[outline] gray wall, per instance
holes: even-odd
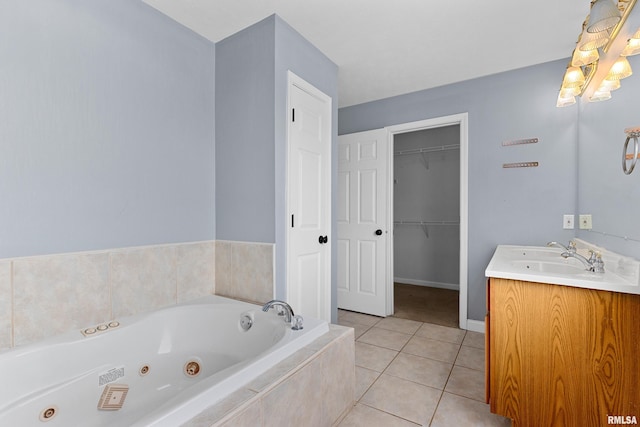
[[[216,235],[218,239],[270,243],[275,243],[275,154],[274,137],[275,131],[274,90],[275,68],[274,19],[270,17],[217,43],[215,79],[216,89],[216,211]]]
[[[395,224],[399,221],[440,221],[455,222],[460,220],[460,149],[453,149],[426,153],[402,154],[394,154],[394,183],[393,190],[394,220],[394,270],[395,282],[426,285],[459,289],[460,229],[459,225],[431,225],[427,226]],[[460,144],[460,125],[454,125],[398,134],[394,135],[394,152]]]
[[[216,231],[218,239],[276,243],[276,297],[284,298],[286,291],[286,231],[288,215],[286,211],[287,85],[287,70],[290,70],[333,98],[333,143],[332,156],[336,158],[337,130],[337,66],[275,14],[216,44],[216,198],[217,216]],[[333,253],[332,287],[335,291],[337,274],[335,270],[336,256],[335,247]]]
[[[543,245],[550,240],[566,241],[574,236],[574,232],[562,230],[562,215],[576,211],[577,159],[577,109],[557,109],[555,105],[559,84],[566,65],[565,59],[518,70],[340,109],[339,114],[339,135],[465,112],[469,113],[469,201],[468,318],[482,321],[486,312],[484,271],[497,244]],[[502,148],[502,141],[538,136],[540,143]],[[502,163],[518,161],[537,161],[541,164],[537,168],[503,169]]]
[[[579,108],[580,113],[579,130],[579,205],[576,213],[592,214],[593,231],[578,230],[578,236],[588,241],[623,254],[640,259],[640,229],[638,225],[640,218],[640,164],[637,165],[633,173],[627,176],[622,172],[621,161],[623,144],[626,138],[624,128],[640,127],[640,116],[638,112],[638,94],[640,94],[640,77],[635,74],[621,82],[621,88],[613,93],[611,100],[597,103],[583,103],[573,108]],[[633,70],[637,73],[640,68],[640,56],[628,57]]]
[[[142,3],[125,0],[98,1],[48,0],[3,0],[0,4],[0,176],[0,258],[153,244],[215,239],[214,220],[214,45]]]

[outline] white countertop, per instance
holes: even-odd
[[[606,251],[601,254],[605,264],[605,273],[588,272],[582,262],[574,258],[561,258],[562,249],[546,247],[530,246],[499,245],[485,271],[486,277],[500,278],[536,282],[635,294],[640,294],[640,262]],[[584,250],[579,247],[578,253],[585,255]]]

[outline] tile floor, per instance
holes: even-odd
[[[394,317],[381,318],[342,310],[338,311],[338,324],[355,328],[356,397],[357,403],[342,421],[340,427],[361,426],[365,427],[385,426],[429,426],[433,427],[450,426],[511,426],[510,420],[490,413],[488,405],[484,403],[485,396],[484,375],[484,334]]]
[[[413,320],[445,326],[456,327],[459,323],[459,291],[398,283],[394,283],[394,317]]]

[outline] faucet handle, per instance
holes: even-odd
[[[594,260],[592,262],[594,270],[592,271],[599,273],[604,273],[605,269],[604,268],[604,262],[602,259],[601,253],[599,252],[594,252],[594,256],[595,256]]]
[[[303,329],[303,317],[299,315],[294,315],[291,322],[291,328],[293,330],[299,330]]]
[[[568,250],[571,252],[576,252],[576,242],[574,240],[570,240],[568,246]]]

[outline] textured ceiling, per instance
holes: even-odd
[[[317,47],[339,67],[339,105],[343,107],[550,61],[570,56],[589,8],[590,0],[465,0],[451,2],[416,0],[242,0],[142,0],[210,40],[216,42],[274,13],[278,15]]]

